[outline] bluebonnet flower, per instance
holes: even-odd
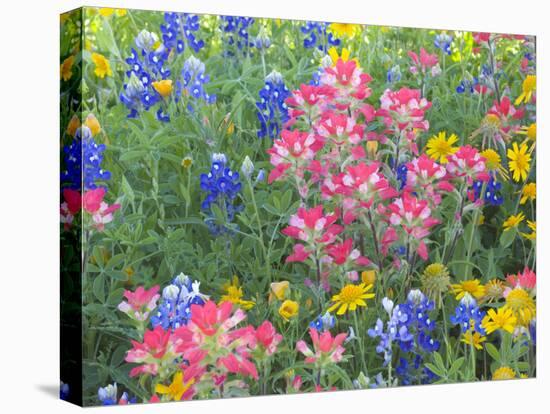
[[[397,82],[401,80],[401,73],[399,65],[395,65],[390,68],[387,72],[387,82],[391,84]]]
[[[117,405],[124,405],[136,403],[137,399],[135,397],[130,399],[126,391],[121,396],[119,400],[118,397],[117,383],[116,382],[113,384],[109,384],[105,387],[100,387],[98,390],[98,398],[104,406]]]
[[[199,20],[199,16],[193,14],[181,13],[167,12],[164,15],[165,24],[160,25],[164,45],[170,49],[175,49],[178,54],[181,54],[185,49],[185,44],[191,47],[196,54],[203,48],[205,44],[204,40],[195,38],[200,27]]]
[[[254,45],[249,38],[249,28],[254,22],[254,18],[231,16],[220,16],[223,23],[222,29],[225,34],[228,45],[237,47],[237,50],[247,54],[250,47]],[[234,51],[227,50],[226,53],[231,56],[235,55]]]
[[[138,116],[139,112],[148,110],[157,103],[161,101],[161,96],[152,86],[152,82],[167,79],[170,75],[170,71],[164,65],[168,57],[169,51],[158,39],[155,33],[142,30],[135,39],[135,43],[138,50],[131,48],[131,56],[125,59],[130,68],[126,73],[128,80],[123,86],[123,91],[120,95],[120,100],[130,111],[128,115],[129,118],[134,118]],[[166,116],[161,117],[157,111],[158,120],[167,121]]]
[[[208,174],[201,174],[200,179],[200,185],[202,190],[206,192],[206,196],[200,207],[207,216],[206,223],[212,234],[217,235],[224,233],[228,231],[226,224],[232,222],[236,214],[243,209],[242,205],[235,206],[234,202],[241,189],[242,185],[240,179],[239,173],[230,169],[227,165],[227,160],[225,154],[213,154],[211,169]],[[212,205],[216,205],[225,215],[226,223],[217,223],[212,210]]]
[[[331,46],[339,46],[342,40],[335,38],[333,34],[327,31],[329,24],[325,22],[315,22],[307,21],[300,29],[303,34],[306,35],[303,42],[304,48],[316,48],[326,53]]]
[[[261,138],[268,136],[272,139],[278,137],[283,124],[287,122],[289,118],[287,105],[284,101],[292,94],[284,83],[282,75],[279,72],[273,71],[266,77],[264,87],[259,91],[260,100],[255,103],[258,111],[257,115],[260,122],[260,128],[257,133],[258,137]]]
[[[398,189],[402,190],[405,186],[407,182],[407,178],[408,170],[406,163],[401,163],[398,167],[396,171],[397,180],[398,180],[400,184]]]
[[[441,33],[441,34],[436,35],[434,41],[434,46],[439,49],[443,52],[448,55],[451,55],[451,45],[453,38],[453,37],[445,33]]]
[[[423,367],[424,359],[421,355],[417,355],[410,361],[403,357],[399,358],[399,362],[396,368],[396,373],[403,385],[412,385],[419,382],[422,384],[427,384],[431,383],[439,377],[427,368]]]
[[[176,82],[176,102],[179,102],[181,96],[184,95],[196,102],[202,100],[208,104],[214,103],[216,99],[216,95],[211,95],[206,92],[205,85],[209,83],[210,77],[205,72],[205,66],[203,62],[194,56],[190,56],[184,63],[183,69],[181,73],[182,79]],[[187,109],[192,112],[196,109],[195,108],[190,100],[187,104]]]
[[[433,380],[424,372],[419,370],[424,359],[424,355],[437,351],[440,346],[440,342],[432,337],[432,333],[436,327],[435,322],[430,315],[436,305],[419,290],[410,290],[405,303],[393,306],[393,302],[386,298],[383,299],[383,306],[389,317],[385,327],[381,319],[377,320],[374,328],[368,330],[368,335],[373,338],[379,337],[380,341],[376,348],[376,352],[384,355],[384,366],[392,360],[393,352],[393,344],[399,345],[401,356],[396,372],[404,385],[412,383],[411,376],[422,382]],[[415,374],[410,372],[410,361]],[[412,359],[406,358],[407,354]]]
[[[262,51],[269,48],[271,45],[271,40],[267,34],[266,31],[263,26],[262,26],[257,36],[255,37],[254,42],[254,46],[258,49]]]
[[[318,331],[325,331],[330,329],[334,327],[335,323],[335,317],[328,312],[327,311],[324,315],[320,315],[309,324],[310,327],[317,330]]]
[[[60,386],[60,394],[59,396],[61,400],[63,400],[67,401],[70,394],[70,390],[69,385],[61,381]]]
[[[103,153],[106,148],[104,144],[97,144],[93,138],[90,129],[86,126],[82,126],[76,131],[74,139],[69,145],[64,146],[64,159],[66,169],[61,172],[61,181],[69,188],[77,190],[81,190],[82,184],[84,185],[84,190],[95,189],[97,185],[96,181],[105,181],[110,179],[111,175],[110,171],[104,170],[101,165],[103,161]]]
[[[480,310],[475,299],[468,293],[466,293],[459,303],[455,310],[455,314],[450,316],[450,322],[461,327],[462,334],[473,328],[473,330],[485,336],[485,331],[482,326],[482,321],[485,316],[485,312]]]
[[[191,316],[191,312],[190,308],[192,304],[203,305],[209,298],[200,292],[200,282],[194,281],[187,275],[182,273],[173,279],[171,284],[165,287],[162,294],[161,300],[154,314],[151,318],[151,323],[154,328],[159,325],[164,329],[172,328],[173,329],[186,325]]]
[[[475,88],[479,83],[479,81],[477,77],[469,77],[471,78],[466,78],[461,80],[459,84],[456,88],[457,93],[461,94],[467,92],[471,94],[473,94],[475,90]]]
[[[483,198],[484,201],[489,204],[494,206],[498,206],[503,204],[503,196],[498,192],[502,189],[502,184],[498,182],[496,178],[496,174],[492,173],[490,179],[485,184],[485,192]],[[472,189],[475,201],[481,197],[481,192],[484,186],[484,182],[480,180],[474,182]]]

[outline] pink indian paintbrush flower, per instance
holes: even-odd
[[[424,48],[420,48],[420,55],[412,51],[408,51],[408,56],[412,59],[413,63],[416,67],[420,67],[420,68],[424,73],[428,69],[438,64],[438,58],[436,54],[429,54]]]
[[[450,177],[458,179],[465,179],[468,185],[472,185],[475,180],[488,181],[490,177],[486,167],[485,158],[481,155],[477,149],[469,145],[461,147],[453,154],[448,157],[448,161],[446,167]]]
[[[282,340],[283,336],[277,332],[271,322],[265,320],[261,325],[257,327],[254,333],[253,341],[252,346],[253,349],[259,348],[265,355],[269,356],[275,353],[279,344]]]
[[[321,84],[332,87],[334,91],[332,102],[338,110],[345,110],[359,105],[361,101],[369,97],[371,93],[368,83],[372,80],[371,76],[360,69],[354,60],[349,60],[345,62],[341,59],[339,59],[334,67],[327,67],[321,75],[320,80]]]
[[[335,243],[327,247],[326,250],[328,254],[332,259],[334,264],[341,265],[347,262],[353,263],[360,266],[366,266],[371,263],[369,259],[361,255],[359,250],[353,248],[353,239],[350,238],[341,243]]]
[[[118,305],[119,310],[127,314],[131,318],[142,322],[148,319],[150,312],[157,307],[157,301],[160,297],[159,291],[160,287],[157,285],[147,290],[140,286],[133,292],[125,289],[123,296],[127,299]]]
[[[96,189],[90,190],[85,193],[82,198],[82,207],[84,211],[92,215],[93,223],[97,230],[102,231],[105,225],[113,220],[113,213],[122,206],[119,204],[114,204],[110,206],[104,201],[104,197],[107,191],[103,188],[98,188]]]
[[[511,274],[512,275],[507,275],[506,280],[509,285],[513,288],[519,287],[530,290],[536,288],[536,273],[534,272],[526,266],[523,271],[515,275]]]
[[[290,216],[289,226],[282,230],[282,233],[290,237],[309,243],[318,243],[329,244],[333,242],[338,234],[343,231],[343,227],[335,223],[338,219],[339,212],[335,211],[334,213],[324,214],[322,204],[310,209],[300,207],[296,214]]]
[[[165,330],[160,326],[156,326],[153,330],[147,330],[144,334],[142,343],[132,340],[133,348],[127,352],[125,360],[130,363],[138,363],[143,365],[136,367],[131,370],[129,375],[133,377],[137,375],[146,373],[156,375],[160,364],[166,356],[171,361],[176,358],[172,352],[171,329]]]
[[[410,162],[406,164],[407,168],[407,173],[405,190],[409,192],[414,192],[421,195],[425,199],[430,201],[431,205],[436,206],[440,204],[441,200],[441,192],[450,192],[455,188],[450,182],[446,168],[433,160],[424,153],[419,157],[414,159]]]
[[[427,200],[420,200],[408,192],[404,192],[402,196],[391,203],[387,208],[387,214],[390,225],[403,229],[410,243],[416,244],[416,251],[422,259],[427,260],[428,256],[427,247],[423,239],[427,237],[430,233],[430,228],[439,223],[439,220],[431,216],[431,210]]]
[[[268,179],[269,184],[279,179],[284,175],[288,173],[292,173],[308,164],[324,144],[322,140],[317,138],[311,133],[297,131],[283,130],[281,134],[281,138],[274,141],[274,146],[267,151],[270,156],[270,162],[275,168],[270,173]]]
[[[320,334],[315,328],[310,328],[309,331],[313,346],[313,350],[307,345],[305,341],[301,340],[297,342],[296,347],[297,351],[301,353],[306,357],[304,361],[308,364],[314,364],[318,367],[323,367],[331,364],[340,362],[342,360],[345,349],[342,345],[347,336],[347,333],[341,333],[333,337],[329,330]]]

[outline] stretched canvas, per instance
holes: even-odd
[[[61,15],[60,75],[61,351],[61,398],[83,406],[145,403],[525,378],[536,376],[536,45],[534,36],[352,24],[86,7]]]

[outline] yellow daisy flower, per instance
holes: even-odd
[[[94,52],[91,56],[93,62],[95,66],[95,70],[94,71],[95,75],[102,79],[106,76],[112,76],[112,72],[109,61],[102,55]]]
[[[536,75],[527,75],[523,82],[522,87],[522,93],[518,97],[514,103],[516,106],[522,103],[526,104],[530,102],[532,97],[533,92],[536,90]]]
[[[506,297],[506,307],[512,310],[513,313],[517,320],[517,324],[524,326],[526,326],[536,317],[536,307],[535,302],[528,292],[521,288],[517,287],[509,292]]]
[[[223,287],[225,294],[220,297],[220,303],[228,301],[240,307],[245,310],[248,310],[255,306],[255,302],[243,299],[244,294],[241,286],[240,285],[238,277],[235,275],[232,279],[231,283],[226,283]]]
[[[191,167],[193,163],[193,159],[191,156],[187,156],[183,158],[181,164],[183,168],[187,169]]]
[[[532,201],[536,199],[536,183],[529,183],[524,186],[524,187],[522,191],[522,195],[520,200],[520,204],[525,204],[528,200]]]
[[[507,179],[509,178],[508,174],[506,170],[502,165],[500,156],[494,149],[488,148],[480,153],[481,156],[485,158],[486,166],[488,170],[498,172],[503,178]]]
[[[526,136],[526,140],[534,142],[536,142],[537,129],[536,124],[537,123],[533,123],[528,126],[522,126],[518,132],[517,133],[517,134]]]
[[[452,147],[458,141],[458,137],[454,134],[451,134],[447,140],[446,136],[446,132],[443,131],[428,140],[426,153],[433,159],[440,162],[442,164],[448,163],[447,157],[453,154],[458,151],[458,147]]]
[[[531,231],[531,233],[528,233],[520,232],[520,235],[529,240],[536,240],[536,222],[534,221],[527,220],[527,225],[528,227]]]
[[[525,216],[523,212],[518,213],[520,214],[510,216],[504,221],[503,225],[504,231],[507,231],[513,228],[516,228],[525,218]]]
[[[505,366],[503,366],[494,371],[494,372],[492,376],[492,380],[504,380],[513,379],[517,376],[516,375],[513,369],[509,367]]]
[[[346,37],[350,38],[354,37],[359,30],[361,25],[355,24],[337,23],[333,23],[329,25],[329,30],[338,37]]]
[[[373,285],[365,285],[365,282],[358,285],[348,284],[341,289],[340,292],[332,297],[332,301],[335,302],[327,311],[331,312],[337,309],[337,314],[341,315],[348,311],[355,311],[359,305],[364,307],[368,306],[365,300],[376,297],[374,293],[368,293],[368,291],[372,289]]]
[[[279,309],[279,314],[284,320],[288,322],[289,320],[290,319],[298,315],[299,309],[299,305],[297,302],[290,300],[285,300],[281,305]]]
[[[155,392],[162,395],[166,395],[169,400],[180,401],[184,393],[194,384],[195,380],[191,379],[184,383],[183,380],[183,372],[179,371],[174,375],[172,383],[168,386],[161,384],[157,384],[155,388]]]
[[[153,88],[164,98],[169,97],[172,92],[172,80],[168,79],[167,79],[162,80],[153,82],[152,83]]]
[[[461,342],[465,343],[469,345],[473,345],[477,350],[481,350],[484,348],[483,347],[482,343],[486,341],[487,338],[476,331],[468,330],[468,331],[464,333],[462,337]]]
[[[68,81],[72,76],[72,69],[74,62],[74,56],[69,56],[61,63],[60,68],[60,75],[63,80],[64,81]]]
[[[521,178],[521,180],[526,181],[530,168],[531,156],[528,152],[527,144],[522,144],[518,148],[518,144],[514,142],[512,148],[507,150],[507,156],[509,160],[509,168],[513,175],[512,177],[514,181],[519,182]]]
[[[470,280],[466,280],[456,284],[452,284],[451,288],[457,300],[462,299],[467,292],[477,299],[482,298],[485,294],[485,286],[481,284],[478,279],[472,279]]]
[[[504,306],[496,310],[496,313],[494,309],[489,309],[486,316],[484,317],[482,322],[482,326],[485,330],[487,334],[489,334],[499,329],[501,329],[510,333],[513,333],[517,320],[513,313],[511,309]]]
[[[356,58],[352,58],[350,59],[350,52],[347,48],[343,48],[341,54],[342,55],[339,55],[337,50],[335,47],[331,47],[328,51],[328,55],[329,55],[333,63],[333,66],[335,66],[339,59],[343,59],[341,60],[345,62],[351,60],[355,62],[358,68],[359,68],[359,64]]]

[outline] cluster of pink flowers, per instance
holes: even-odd
[[[218,388],[231,385],[241,387],[245,386],[241,380],[229,381],[230,374],[235,374],[239,378],[249,377],[257,380],[259,376],[255,362],[271,357],[275,353],[282,338],[269,321],[265,321],[256,328],[251,325],[238,327],[246,318],[246,313],[239,308],[235,309],[231,302],[224,302],[219,305],[212,301],[208,301],[203,305],[191,304],[191,317],[188,323],[176,329],[165,329],[160,325],[151,330],[144,331],[143,342],[132,341],[133,348],[127,352],[126,362],[139,364],[130,371],[130,376],[149,375],[156,377],[161,382],[172,377],[175,369],[183,371],[183,380],[190,386],[181,399],[188,399],[196,395],[198,383],[202,390]],[[126,312],[128,307],[133,311],[140,311],[156,300],[158,287],[147,291],[140,288],[135,292],[125,295],[129,302],[121,304]]]
[[[82,195],[78,191],[70,189],[64,189],[63,192],[64,201],[60,207],[61,221],[66,229],[70,228],[74,220],[74,218],[81,210],[91,216],[92,224],[96,230],[103,231],[106,224],[112,221],[114,212],[122,206],[118,203],[109,205],[103,200],[107,191],[103,188],[96,188],[98,189],[88,190]]]

